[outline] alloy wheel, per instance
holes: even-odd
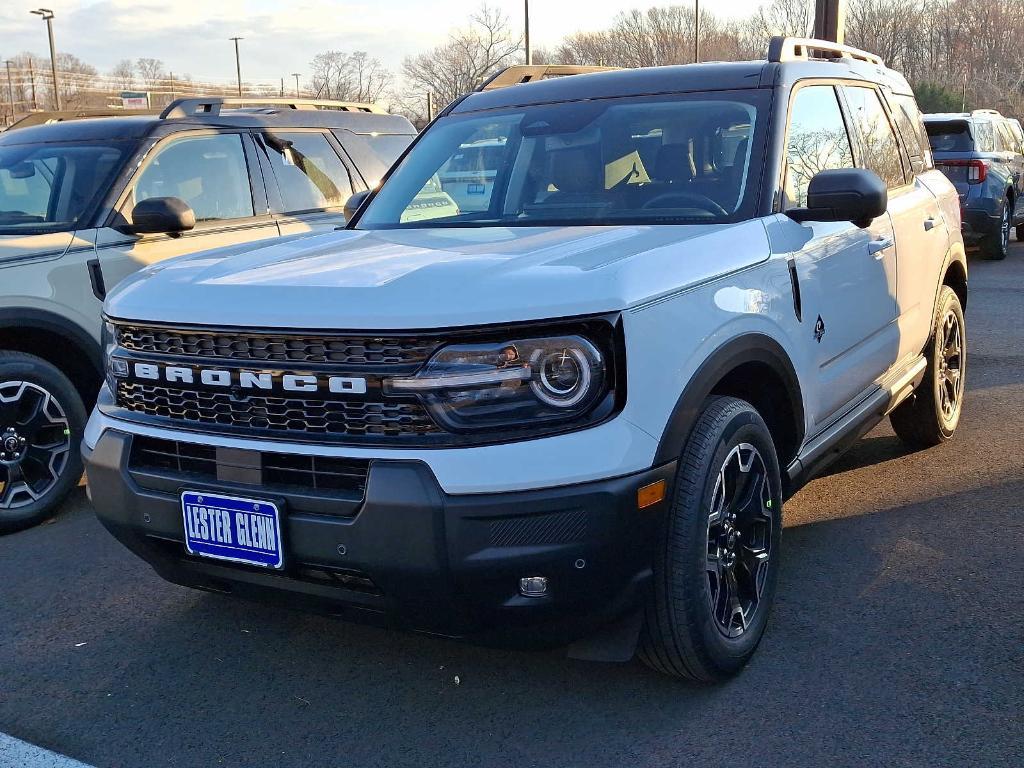
[[[1004,206],[1001,224],[1000,235],[1001,239],[1002,251],[1005,255],[1009,249],[1011,224],[1010,205],[1009,200]]]
[[[962,397],[964,382],[963,370],[964,365],[963,335],[960,321],[956,312],[951,310],[946,313],[941,328],[942,345],[939,357],[939,373],[940,403],[943,419],[948,422],[955,416]]]
[[[709,598],[716,625],[725,636],[732,638],[740,637],[751,624],[759,608],[773,554],[771,545],[773,519],[771,490],[765,463],[759,451],[752,444],[742,443],[731,449],[719,471],[712,497],[707,528],[707,552],[706,565]]]
[[[0,381],[0,511],[18,509],[29,505],[44,497],[58,483],[70,457],[71,439],[69,424],[66,414],[60,403],[47,391],[34,383],[22,381]]]

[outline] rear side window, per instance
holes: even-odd
[[[411,135],[397,134],[357,134],[363,139],[386,168],[390,168],[415,137]]]
[[[998,151],[1015,153],[1020,151],[1020,145],[1015,136],[1009,121],[1001,121],[998,125]]]
[[[923,127],[919,110],[913,97],[905,95],[890,96],[891,110],[907,150],[914,174],[927,170],[927,152],[929,147]]]
[[[975,142],[978,151],[983,152],[992,152],[996,151],[996,142],[994,126],[991,122],[985,121],[983,122],[975,122],[974,127]]]
[[[934,152],[969,152],[974,150],[973,139],[966,121],[927,121],[926,128],[931,147]]]
[[[786,148],[786,173],[784,185],[786,207],[806,207],[808,186],[814,175],[823,170],[854,167],[853,155],[847,130],[834,88],[829,85],[803,87],[798,90],[792,102]]]
[[[862,166],[876,173],[886,184],[891,189],[904,185],[906,181],[895,134],[882,105],[878,92],[871,88],[851,86],[843,86],[852,119],[859,137],[862,153]]]
[[[325,135],[317,132],[276,132],[265,134],[264,139],[279,187],[283,204],[283,212],[295,213],[341,207],[352,194],[352,185],[347,169]]]
[[[138,178],[133,189],[131,204],[155,197],[177,197],[193,208],[197,222],[225,220],[252,217],[254,212],[249,176],[240,134],[219,134],[193,137],[175,138],[160,148]]]

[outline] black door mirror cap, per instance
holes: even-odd
[[[350,222],[355,214],[371,194],[372,190],[363,190],[353,194],[345,201],[343,212],[346,222]]]
[[[886,185],[873,171],[857,168],[823,170],[812,178],[808,187],[807,207],[789,210],[785,214],[797,222],[816,221],[849,221],[862,228],[869,226],[873,220],[887,212],[888,198]]]
[[[186,202],[176,197],[154,197],[143,200],[136,204],[132,211],[132,221],[125,229],[134,234],[153,234],[158,233],[174,235],[194,229],[196,222],[194,211]]]

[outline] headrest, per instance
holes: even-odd
[[[693,178],[693,171],[689,154],[688,144],[665,144],[658,151],[653,175],[656,180],[667,182],[690,182]]]
[[[551,154],[551,182],[560,192],[579,193],[599,191],[603,189],[603,170],[596,147],[580,147],[556,151]]]

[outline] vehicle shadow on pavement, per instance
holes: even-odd
[[[164,583],[107,537],[87,508],[49,527],[20,535],[40,567],[56,568],[66,590],[59,596],[35,594],[29,578],[17,599],[35,601],[34,617],[17,615],[9,601],[0,613],[8,638],[0,650],[4,695],[0,696],[0,724],[14,735],[100,766],[225,765],[313,766],[656,765],[683,762],[730,766],[736,754],[758,754],[760,765],[852,765],[884,753],[891,764],[1002,764],[1018,734],[1024,674],[1019,656],[1022,641],[1019,548],[1000,544],[1007,535],[1024,539],[1016,501],[1024,495],[1024,481],[1018,481],[854,517],[787,528],[776,612],[759,654],[738,678],[716,688],[678,683],[637,665],[599,665],[567,660],[561,652],[510,652],[365,627],[190,591]],[[96,553],[85,563],[53,558],[45,542],[59,525]],[[743,710],[745,727],[721,733],[719,724]],[[0,568],[7,583],[16,575]]]

